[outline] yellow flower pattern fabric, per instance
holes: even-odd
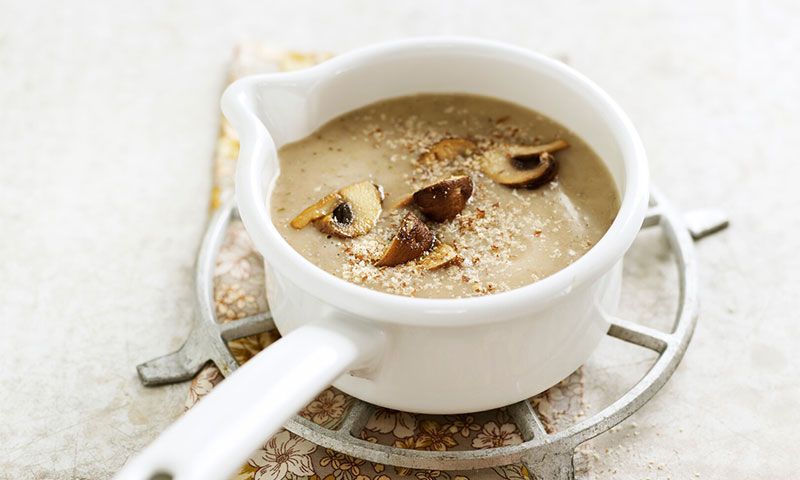
[[[241,480],[395,480],[399,478],[425,480],[526,480],[533,477],[522,465],[466,472],[426,471],[391,467],[354,458],[342,453],[320,447],[283,429],[264,443],[249,459],[234,478]],[[360,435],[364,440],[402,448],[433,451],[481,449],[522,443],[522,436],[505,409],[462,415],[420,415],[379,408],[372,414]],[[230,322],[267,310],[262,258],[255,250],[241,222],[232,221],[217,260],[214,282],[214,298],[219,322]],[[287,52],[271,49],[260,44],[246,44],[237,49],[230,72],[229,81],[249,74],[305,68],[328,58],[328,54]],[[540,414],[547,429],[553,431],[568,419],[571,424],[583,411],[583,378],[580,370],[556,386],[530,400]],[[232,194],[235,163],[239,146],[235,132],[223,118],[215,151],[211,205],[212,210]],[[330,386],[298,414],[326,428],[337,427],[353,403],[352,398]],[[238,362],[243,363],[280,337],[276,331],[228,342],[229,348]],[[224,379],[215,366],[208,364],[191,382],[185,406],[187,410]]]

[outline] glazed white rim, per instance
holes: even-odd
[[[222,101],[224,113],[237,128],[241,143],[237,169],[236,194],[240,214],[248,232],[270,266],[306,292],[346,312],[384,322],[412,325],[443,327],[492,323],[544,309],[561,300],[573,290],[604,275],[628,250],[641,226],[647,208],[649,184],[646,155],[639,136],[629,118],[610,96],[588,78],[562,63],[526,49],[494,41],[456,37],[422,37],[378,44],[340,55],[311,68],[295,72],[260,75],[239,80],[227,88]],[[293,249],[272,224],[266,206],[267,195],[262,177],[264,164],[257,152],[262,149],[275,149],[272,139],[252,108],[249,86],[266,78],[280,78],[285,82],[314,86],[315,82],[374,59],[416,50],[443,50],[468,47],[475,56],[498,55],[536,64],[578,93],[602,115],[610,126],[623,158],[625,181],[620,208],[615,220],[599,242],[580,258],[565,268],[534,283],[505,292],[476,297],[452,299],[419,298],[379,292],[341,279],[316,266]],[[274,178],[269,187],[270,193],[274,185]]]

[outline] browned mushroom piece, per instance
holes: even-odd
[[[390,267],[402,264],[420,257],[433,245],[434,239],[434,235],[424,223],[412,213],[408,212],[401,222],[400,228],[379,260],[375,262],[376,266],[382,267],[386,266]]]
[[[462,175],[441,180],[414,193],[413,198],[414,203],[427,218],[437,222],[443,222],[455,218],[465,207],[473,192],[473,186],[472,179],[468,176]]]
[[[442,242],[437,241],[428,253],[420,259],[420,265],[427,270],[436,270],[457,264],[462,260],[452,245]]]
[[[322,232],[344,238],[352,238],[366,234],[375,226],[382,211],[382,194],[380,188],[369,181],[363,181],[343,188],[337,192],[328,195],[302,212],[290,224],[295,228],[302,228],[312,220],[316,228]]]
[[[473,152],[477,151],[477,146],[472,141],[462,138],[448,138],[440,141],[429,147],[427,151],[420,156],[418,160],[420,164],[429,164],[435,161],[446,161],[454,159],[460,156],[466,156]]]
[[[302,229],[311,222],[332,212],[341,202],[341,197],[337,191],[324,197],[304,210],[291,221],[291,226],[296,229]]]
[[[558,164],[552,153],[568,147],[569,145],[566,141],[559,139],[547,144],[533,146],[515,145],[503,145],[486,151],[483,156],[482,169],[484,173],[498,183],[509,187],[535,189],[547,183],[554,179],[558,171]]]

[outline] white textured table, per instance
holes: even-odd
[[[191,267],[206,217],[211,153],[218,122],[218,98],[231,48],[241,38],[261,38],[291,47],[341,51],[379,40],[430,33],[471,34],[514,42],[560,58],[593,78],[618,100],[637,124],[650,156],[654,180],[680,207],[717,206],[727,209],[733,225],[725,234],[700,242],[704,307],[694,342],[673,380],[626,425],[596,440],[590,478],[790,478],[800,466],[800,375],[798,371],[800,236],[800,134],[800,6],[795,2],[709,1],[697,6],[624,1],[559,5],[541,2],[439,2],[265,2],[222,5],[214,1],[147,2],[33,2],[0,1],[0,419],[0,478],[106,478],[181,412],[185,386],[145,389],[139,385],[133,365],[179,346],[190,325]],[[633,301],[643,316],[664,306]],[[629,269],[629,275],[644,274],[644,265]]]

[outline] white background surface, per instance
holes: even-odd
[[[726,233],[700,243],[704,307],[696,337],[682,366],[664,390],[635,416],[636,436],[621,430],[598,439],[595,476],[602,478],[788,478],[797,476],[800,415],[799,291],[800,179],[800,7],[796,2],[718,1],[696,2],[455,2],[216,2],[212,1],[42,2],[0,0],[0,354],[0,478],[106,478],[181,412],[186,385],[144,390],[135,378],[135,364],[178,347],[190,324],[192,261],[204,227],[210,182],[210,159],[218,123],[218,99],[232,47],[241,39],[261,39],[292,48],[342,51],[375,41],[420,34],[470,34],[513,42],[562,59],[594,79],[619,101],[638,127],[650,156],[654,180],[680,207],[720,206],[729,212],[733,226]],[[620,456],[617,444],[631,447]]]

